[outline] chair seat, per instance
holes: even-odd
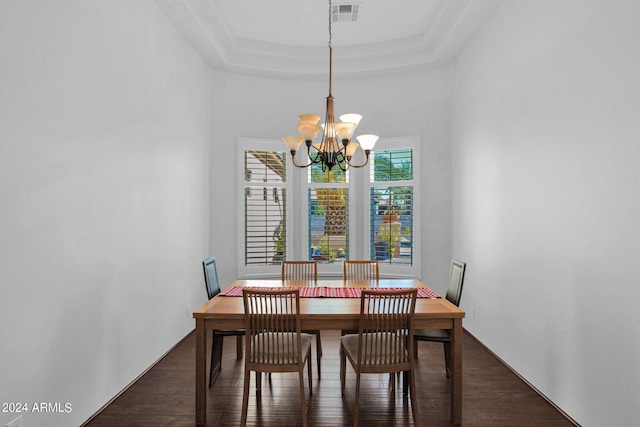
[[[267,332],[257,334],[253,337],[251,361],[255,363],[294,364],[298,363],[297,357],[298,353],[297,348],[297,334],[292,332],[286,333]],[[302,355],[306,355],[310,348],[313,336],[311,334],[301,333]],[[273,360],[277,354],[282,360]],[[273,343],[277,343],[277,347],[273,347]]]
[[[414,335],[414,339],[419,340],[424,340],[440,342],[447,342],[451,340],[451,336],[449,330],[437,329],[422,329],[418,330],[415,330]]]
[[[363,344],[362,365],[387,365],[396,361],[403,361],[407,360],[407,353],[406,346],[401,337],[394,333],[388,332],[378,332],[374,333],[363,333]],[[350,359],[357,360],[358,352],[359,338],[359,334],[348,334],[340,338],[342,344]],[[381,345],[378,343],[384,343],[384,347],[388,349],[391,348],[401,350],[394,352],[388,352],[381,357],[380,352],[371,350],[371,346]]]

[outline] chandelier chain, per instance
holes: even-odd
[[[329,0],[329,5],[328,24],[329,38],[328,45],[329,49],[332,49],[332,2],[333,1]]]
[[[332,95],[332,1],[330,0],[329,1],[328,25],[329,39],[328,43],[329,53],[329,97],[333,96]]]

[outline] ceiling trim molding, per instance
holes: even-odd
[[[311,47],[275,44],[235,37],[216,0],[154,0],[176,28],[210,68],[234,73],[266,77],[325,80],[328,68],[328,50],[326,46]],[[338,78],[363,77],[405,73],[448,65],[454,60],[502,0],[441,0],[422,34],[378,43],[333,46],[334,56],[334,75]]]

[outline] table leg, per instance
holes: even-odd
[[[451,379],[451,423],[456,426],[461,425],[462,421],[462,337],[463,333],[462,324],[462,319],[454,319],[452,334],[451,349],[451,366],[452,370]]]
[[[206,425],[206,393],[207,389],[206,384],[207,367],[206,358],[206,333],[204,319],[196,319],[196,329],[195,333],[196,339],[195,361],[196,365],[196,426],[203,427]]]

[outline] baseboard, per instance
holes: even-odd
[[[180,340],[159,358],[126,386],[118,393],[106,403],[79,427],[85,427],[96,417],[110,405],[119,397],[125,392],[151,369],[155,366],[186,339],[192,334],[193,334],[195,330],[192,330]]]
[[[467,330],[465,328],[465,332],[475,341],[502,364],[507,368],[513,373],[529,387],[533,390],[546,401],[551,405],[565,417],[573,424],[578,427],[581,427],[579,423],[574,420],[552,401],[526,379],[522,376],[508,364],[485,345],[477,338]]]

